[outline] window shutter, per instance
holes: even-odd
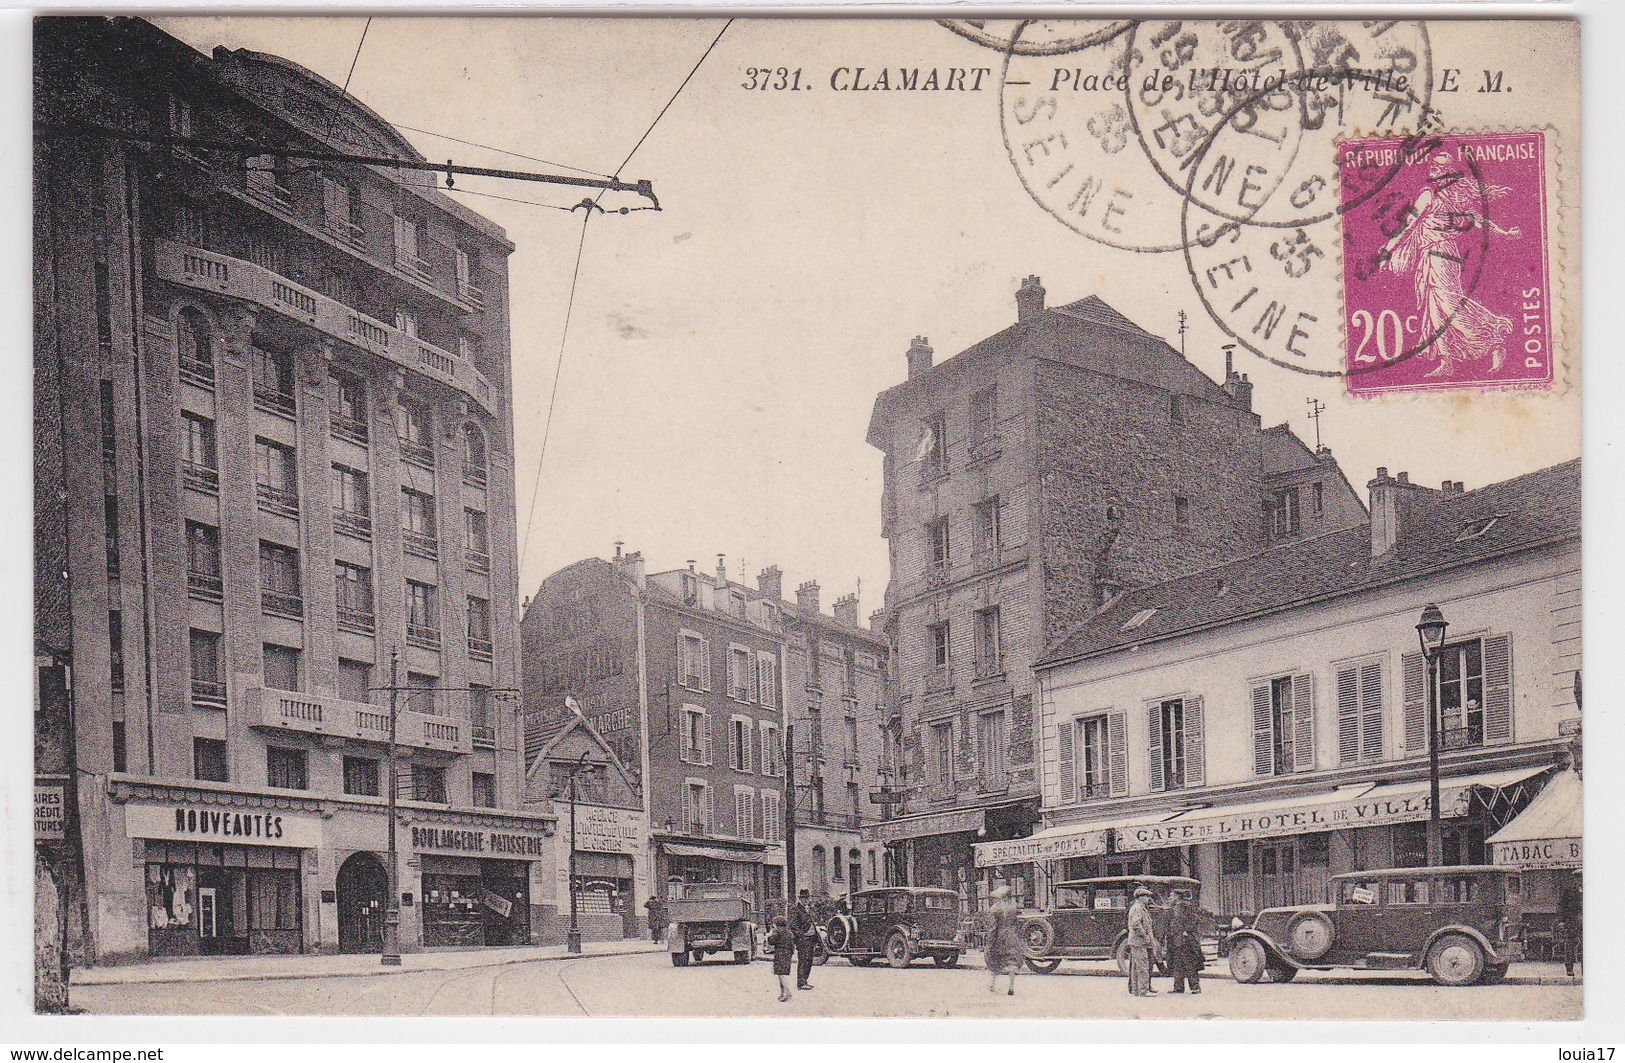
[[[1360,757],[1361,700],[1360,695],[1359,670],[1352,667],[1337,670],[1338,735],[1339,761],[1342,765],[1355,763]]]
[[[1254,769],[1255,776],[1270,776],[1273,772],[1271,686],[1268,682],[1253,686],[1252,695]]]
[[[1512,737],[1512,710],[1511,689],[1512,669],[1510,635],[1504,634],[1483,638],[1484,695],[1483,729],[1485,745],[1511,742]]]
[[[753,654],[747,656],[748,678],[747,699],[756,703],[761,703],[760,684],[760,667],[758,659]]]
[[[1148,703],[1148,729],[1151,787],[1152,791],[1161,791],[1165,787],[1162,751],[1161,704],[1156,702]]]
[[[1184,730],[1185,776],[1184,783],[1186,787],[1199,787],[1205,785],[1204,742],[1204,699],[1200,696],[1184,700]]]
[[[728,727],[729,764],[733,768],[741,763],[742,755],[739,730],[734,721],[729,720]]]
[[[700,723],[699,734],[700,746],[698,753],[698,763],[709,765],[712,763],[712,740],[710,714],[702,711],[699,715]]]
[[[744,792],[736,790],[734,794],[735,800],[736,836],[747,839],[750,835],[749,821],[748,795]]]
[[[1293,771],[1310,771],[1315,765],[1313,676],[1308,674],[1292,676],[1293,705]]]
[[[682,829],[684,833],[690,832],[697,817],[694,805],[694,788],[684,785],[682,793],[682,806],[683,810]]]
[[[743,744],[742,755],[742,771],[751,772],[755,771],[754,763],[755,729],[750,721],[743,721],[741,729],[741,736]]]
[[[1360,666],[1361,706],[1361,758],[1368,760],[1381,760],[1383,752],[1382,663],[1374,661]]]
[[[707,799],[706,820],[705,825],[707,833],[715,833],[717,821],[716,810],[716,791],[707,786],[706,791]]]
[[[1405,745],[1408,751],[1425,751],[1427,747],[1426,694],[1426,668],[1422,653],[1404,654],[1402,660],[1404,707],[1404,728]]]
[[[1120,711],[1109,713],[1107,719],[1108,745],[1109,788],[1112,796],[1126,795],[1129,790],[1127,757],[1126,752],[1126,714]]]
[[[694,753],[693,747],[691,742],[688,721],[689,714],[685,711],[680,729],[680,759],[686,762],[690,760]]]
[[[1059,722],[1057,736],[1059,803],[1070,804],[1075,800],[1076,784],[1076,763],[1074,741],[1077,722],[1070,718]]]
[[[686,663],[686,641],[684,635],[678,634],[676,642],[676,661],[675,670],[677,683],[682,686],[686,686],[688,682]]]
[[[702,636],[697,641],[697,652],[700,668],[700,679],[701,687],[706,690],[711,690],[711,653],[710,640]]]

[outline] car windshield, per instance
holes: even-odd
[[[1063,887],[1057,889],[1055,905],[1059,909],[1076,909],[1089,907],[1089,901],[1087,891],[1080,888],[1069,888]]]

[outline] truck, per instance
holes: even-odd
[[[753,903],[748,887],[730,883],[685,884],[681,897],[667,901],[668,924],[666,942],[673,965],[679,967],[700,962],[713,953],[731,953],[732,963],[749,964],[755,956],[755,930],[752,919]]]

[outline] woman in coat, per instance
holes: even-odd
[[[795,936],[790,930],[787,919],[780,914],[773,919],[773,927],[767,938],[766,944],[773,954],[773,970],[778,979],[780,991],[779,1000],[784,1003],[791,999],[789,978],[792,970],[796,946]]]
[[[1002,973],[1009,976],[1007,995],[1014,995],[1015,977],[1023,961],[1023,946],[1018,922],[1019,914],[1015,904],[1010,898],[1011,890],[1009,886],[1001,886],[992,891],[991,896],[994,902],[987,915],[988,936],[985,954],[987,969],[990,975],[989,993],[996,992],[997,977]]]

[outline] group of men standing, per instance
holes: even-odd
[[[1192,995],[1200,994],[1200,972],[1204,964],[1198,919],[1190,891],[1186,889],[1175,889],[1167,929],[1167,942],[1158,942],[1150,907],[1154,892],[1142,885],[1135,890],[1134,899],[1128,911],[1129,993],[1134,996],[1149,996],[1159,992],[1150,985],[1154,957],[1162,956],[1164,965],[1174,978],[1173,993],[1183,994],[1188,981]]]

